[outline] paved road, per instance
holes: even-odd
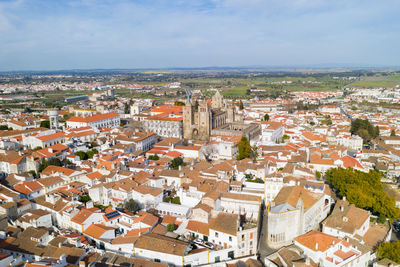
[[[396,241],[400,239],[400,232],[396,232],[393,228],[390,241]]]
[[[269,255],[275,252],[276,250],[269,247],[268,246],[266,242],[267,230],[267,223],[268,223],[266,214],[264,210],[261,211],[265,214],[263,214],[261,224],[262,222],[262,226],[259,237],[258,252],[258,253],[260,256],[261,261],[264,262],[264,258]]]

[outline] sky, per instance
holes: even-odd
[[[400,66],[400,1],[396,0],[235,0],[0,0],[0,71],[21,70],[45,70],[131,68],[187,68],[217,66],[287,66]]]

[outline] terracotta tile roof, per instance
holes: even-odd
[[[282,204],[287,203],[293,207],[297,206],[299,200],[301,199],[304,205],[305,210],[306,210],[313,206],[322,196],[322,194],[319,194],[313,193],[307,190],[300,186],[287,186],[282,188],[274,200],[275,205],[279,205]]]
[[[42,174],[47,175],[52,175],[56,173],[61,173],[67,176],[68,176],[72,175],[75,171],[75,170],[67,168],[56,166],[50,165],[52,166],[49,166],[42,171]]]
[[[186,228],[188,230],[193,232],[202,234],[203,235],[209,235],[209,225],[206,223],[201,222],[193,220],[189,220],[187,225]]]
[[[296,238],[293,240],[313,251],[319,251],[324,252],[329,249],[332,244],[336,244],[342,241],[338,238],[313,230],[309,232]]]
[[[71,221],[77,223],[77,224],[81,224],[85,222],[93,213],[93,211],[88,209],[81,209],[71,220]]]
[[[220,212],[215,218],[211,218],[209,225],[209,229],[212,229],[216,231],[225,233],[230,235],[235,236],[237,235],[238,227],[238,216],[237,214],[233,214],[222,212]]]
[[[162,222],[164,224],[175,224],[177,218],[175,216],[171,216],[167,215],[163,217]]]
[[[47,135],[35,137],[38,139],[42,141],[46,141],[56,139],[65,137],[65,136],[64,132],[60,132],[56,133]]]
[[[118,116],[120,115],[112,112],[110,113],[100,114],[96,114],[91,116],[85,117],[73,117],[67,120],[67,122],[81,122],[86,123],[93,122],[97,121],[104,120],[116,117],[120,117]]]
[[[188,248],[189,244],[183,241],[163,236],[153,233],[148,233],[139,237],[135,244],[135,249],[143,249],[179,256],[185,256]]]
[[[26,181],[22,183],[15,186],[14,187],[13,189],[18,192],[24,194],[29,194],[40,190],[44,187],[41,184],[36,181]]]
[[[251,195],[247,194],[234,193],[228,192],[223,192],[220,199],[225,198],[228,202],[230,198],[231,199],[245,201],[249,201],[261,203],[262,199],[260,196]]]
[[[369,221],[370,214],[368,211],[355,207],[354,204],[349,204],[349,202],[345,200],[338,200],[335,205],[334,209],[331,214],[323,223],[325,226],[339,230],[350,234],[354,234],[367,220]]]
[[[101,224],[91,224],[83,233],[94,238],[99,239],[100,239],[103,234],[107,231],[111,231],[110,230],[114,231],[115,229],[111,227],[106,226]]]

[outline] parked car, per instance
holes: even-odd
[[[396,221],[393,222],[393,227],[396,232],[399,232],[400,230],[400,222]]]
[[[204,246],[210,249],[214,249],[214,245],[213,244],[209,242],[205,242]]]
[[[199,238],[198,238],[193,241],[196,243],[202,244],[203,242],[203,240]]]

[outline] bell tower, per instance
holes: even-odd
[[[194,108],[191,102],[190,101],[186,101],[186,103],[184,107],[183,108],[183,129],[184,139],[192,139],[192,127],[194,123]]]
[[[208,141],[210,136],[211,128],[211,111],[206,100],[204,100],[199,104],[198,117],[198,131],[199,139],[204,141]]]

